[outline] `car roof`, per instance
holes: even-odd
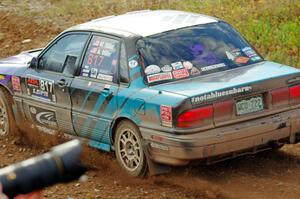
[[[93,20],[86,23],[80,24],[69,29],[70,30],[91,30],[98,31],[115,34],[127,37],[129,36],[136,35],[144,37],[153,35],[168,31],[191,26],[210,23],[217,22],[218,19],[209,16],[193,13],[181,11],[169,10],[157,10],[153,11],[149,10],[143,10],[141,11],[129,12],[125,14],[116,16],[110,16]]]

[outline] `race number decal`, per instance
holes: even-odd
[[[34,78],[32,77],[28,77],[26,80],[27,85],[27,89],[28,95],[39,98],[40,99],[53,102],[56,102],[56,97],[54,93],[54,81],[50,80]]]

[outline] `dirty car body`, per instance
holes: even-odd
[[[241,154],[252,153],[285,143],[297,143],[300,139],[300,70],[292,67],[264,60],[248,42],[227,23],[218,19],[198,14],[175,11],[141,11],[98,19],[70,28],[62,33],[43,49],[29,51],[0,61],[1,85],[13,95],[15,119],[19,125],[29,121],[42,131],[49,133],[58,130],[70,135],[86,138],[91,146],[106,151],[114,150],[115,135],[118,125],[125,120],[130,122],[136,126],[142,138],[143,149],[148,161],[170,165],[187,165],[191,160],[202,159],[212,161]]]

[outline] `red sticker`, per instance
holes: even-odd
[[[172,108],[171,106],[161,105],[160,108],[160,115],[163,127],[164,126],[172,127]]]
[[[21,91],[21,89],[20,78],[16,76],[12,76],[11,80],[12,82],[12,86],[14,91]]]
[[[187,69],[185,68],[183,69],[176,70],[172,72],[175,79],[179,79],[184,78],[189,76],[189,73]]]
[[[168,73],[163,73],[155,74],[147,76],[148,82],[149,83],[155,82],[159,81],[172,79],[172,75],[169,71]]]
[[[39,80],[37,79],[28,78],[27,80],[27,84],[28,86],[39,87]]]

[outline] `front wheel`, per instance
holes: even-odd
[[[114,146],[115,144],[115,151],[116,157],[118,162],[125,171],[130,175],[134,177],[142,177],[146,175],[147,171],[147,163],[145,154],[143,149],[142,138],[140,134],[139,129],[130,121],[125,120],[120,122],[116,130]]]
[[[4,136],[10,134],[8,133],[12,133],[15,129],[16,128],[12,110],[12,96],[5,90],[0,88],[0,136]]]

